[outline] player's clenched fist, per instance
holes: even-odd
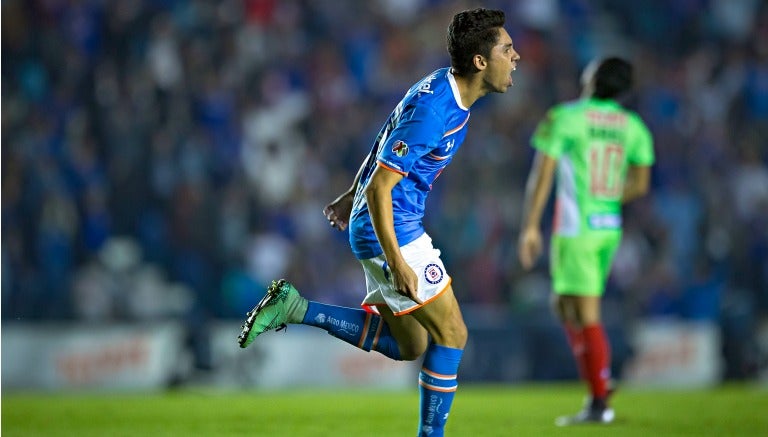
[[[542,239],[540,231],[536,228],[528,228],[522,232],[518,244],[518,257],[522,266],[526,270],[530,270],[541,253],[542,247]]]
[[[343,194],[323,208],[323,213],[331,226],[341,231],[344,231],[348,225],[351,212],[354,194],[351,191]]]

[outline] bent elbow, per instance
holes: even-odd
[[[370,203],[376,196],[377,188],[374,183],[370,183],[364,188],[363,193],[367,202]]]

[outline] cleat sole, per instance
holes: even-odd
[[[268,288],[266,293],[253,309],[246,313],[246,321],[241,327],[242,332],[238,336],[238,344],[240,348],[244,348],[248,345],[245,344],[248,339],[251,330],[255,322],[256,316],[260,311],[264,307],[276,296],[278,295],[283,286],[286,281],[283,279],[272,283]],[[284,323],[277,330],[281,330],[287,327]]]

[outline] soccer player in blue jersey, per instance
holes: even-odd
[[[433,71],[410,88],[384,124],[349,189],[324,208],[324,213],[331,226],[341,231],[348,229],[352,251],[362,264],[368,289],[361,309],[333,306],[305,300],[292,285],[283,279],[273,282],[264,297],[248,315],[238,340],[241,347],[247,347],[262,332],[283,327],[287,323],[301,323],[321,328],[338,338],[366,351],[375,350],[395,360],[413,360],[425,355],[418,382],[421,396],[419,435],[442,436],[457,384],[456,376],[467,338],[467,331],[445,267],[422,223],[426,199],[436,179],[453,158],[465,139],[471,106],[481,97],[492,92],[504,93],[512,84],[511,76],[520,58],[504,25],[505,17],[502,11],[479,8],[456,13],[448,29],[448,47],[452,66]]]

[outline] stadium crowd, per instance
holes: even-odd
[[[10,0],[2,5],[2,320],[74,319],[95,322],[174,316],[186,318],[203,336],[207,320],[241,318],[270,279],[288,276],[307,297],[348,306],[360,302],[364,279],[343,235],[329,228],[320,211],[351,181],[379,126],[408,85],[426,73],[447,64],[444,26],[455,11],[476,5],[467,1],[411,0],[225,0],[217,2],[198,0]],[[515,257],[524,181],[533,153],[528,143],[536,122],[552,103],[578,97],[580,69],[596,54],[622,54],[636,63],[637,87],[627,104],[637,110],[653,130],[657,157],[651,195],[627,208],[625,234],[605,299],[615,319],[671,317],[719,322],[730,358],[728,378],[752,377],[758,365],[755,332],[768,321],[768,8],[759,0],[658,0],[639,2],[603,0],[488,0],[483,4],[508,11],[508,28],[522,59],[511,92],[478,102],[464,149],[435,186],[428,219],[440,246],[462,302],[506,306],[519,317],[546,306],[548,284],[544,262],[531,274],[523,274]]]

